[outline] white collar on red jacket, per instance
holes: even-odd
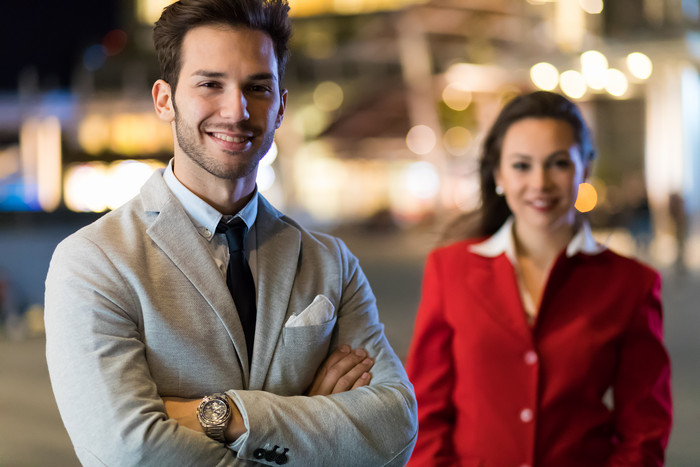
[[[496,233],[482,242],[469,246],[470,251],[485,257],[495,257],[505,253],[513,265],[517,264],[513,234],[514,219],[511,215]],[[596,255],[608,249],[604,245],[600,244],[593,238],[590,226],[588,222],[583,220],[575,235],[569,243],[566,249],[566,256],[571,257],[579,253],[583,253],[589,255]]]

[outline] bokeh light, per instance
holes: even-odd
[[[416,154],[423,155],[430,153],[434,148],[437,141],[435,133],[431,128],[425,125],[417,125],[410,129],[406,137],[406,143],[409,149]]]
[[[598,195],[596,190],[593,185],[584,182],[579,185],[577,199],[575,203],[575,207],[578,211],[583,213],[588,212],[594,209],[597,204],[598,199]]]
[[[583,53],[580,58],[582,73],[588,86],[592,89],[597,90],[601,90],[605,87],[606,79],[606,74],[608,67],[608,61],[604,54],[595,50],[590,50]]]
[[[117,55],[123,51],[126,45],[128,37],[126,33],[121,30],[115,29],[106,34],[102,42],[103,47],[104,45],[106,56],[112,56]]]
[[[472,94],[469,89],[457,83],[449,83],[444,89],[442,95],[443,100],[447,106],[454,110],[461,111],[466,109],[472,103]]]
[[[443,144],[446,150],[451,154],[457,156],[467,155],[469,147],[473,140],[473,135],[468,129],[460,126],[450,128],[446,131],[443,137]]]
[[[573,70],[569,70],[562,73],[560,79],[560,86],[563,92],[568,96],[575,99],[581,98],[586,93],[587,87],[586,81],[583,75],[577,71]]]
[[[256,181],[259,190],[264,192],[270,189],[273,185],[276,179],[275,171],[269,164],[264,166],[260,166],[258,170]]]
[[[102,44],[96,44],[91,46],[86,49],[83,55],[83,66],[89,71],[95,71],[99,69],[106,63],[107,50]]]
[[[636,78],[644,80],[649,78],[653,70],[652,62],[649,57],[642,53],[638,52],[632,52],[627,57],[627,65],[630,72]]]
[[[607,70],[606,83],[605,88],[607,92],[614,96],[619,97],[623,96],[627,92],[628,88],[628,81],[626,76],[619,70],[612,68]]]
[[[578,0],[581,7],[586,13],[593,14],[599,14],[603,11],[604,5],[603,0]]]
[[[315,89],[313,95],[313,100],[315,104],[319,109],[328,112],[336,111],[343,103],[344,95],[342,88],[337,83],[330,81],[326,81],[318,84]]]
[[[259,167],[271,166],[276,159],[278,154],[278,149],[276,143],[277,142],[273,142],[270,148],[260,161],[259,163]]]
[[[439,177],[435,168],[431,163],[424,161],[421,161],[410,164],[407,168],[405,174],[405,179],[406,187],[411,194],[417,198],[422,199],[429,199],[435,197],[439,190],[440,184]]]
[[[551,91],[555,89],[559,82],[559,73],[556,67],[549,63],[543,61],[532,66],[530,70],[530,77],[534,84],[539,88],[546,91]]]

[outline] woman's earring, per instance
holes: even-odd
[[[495,191],[498,196],[503,196],[504,194],[504,190],[502,186],[498,185],[495,187]]]

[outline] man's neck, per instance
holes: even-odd
[[[184,186],[201,199],[224,215],[233,215],[239,212],[251,199],[255,191],[255,184],[256,170],[244,178],[231,180],[222,179],[208,173],[204,178],[196,176],[194,172],[182,166],[188,164],[181,161],[176,165],[173,159],[173,172],[175,176]]]

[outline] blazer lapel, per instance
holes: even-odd
[[[469,290],[483,306],[476,306],[501,326],[531,346],[533,342],[532,333],[528,327],[514,269],[504,253],[494,258],[490,258],[478,256],[476,266],[467,277]]]
[[[251,367],[250,389],[259,390],[263,387],[287,312],[299,260],[301,236],[297,228],[280,219],[281,214],[270,205],[260,194],[258,216],[256,221],[257,241],[257,261],[258,277],[257,314],[253,363]]]
[[[167,255],[205,299],[218,316],[229,335],[239,357],[246,386],[249,380],[248,358],[242,326],[226,283],[222,276],[217,273],[217,267],[205,243],[190,220],[182,206],[172,194],[163,180],[161,173],[156,173],[144,186],[141,191],[145,211],[156,212],[157,216],[146,232],[162,251]],[[196,310],[193,310],[192,317],[196,322]]]

